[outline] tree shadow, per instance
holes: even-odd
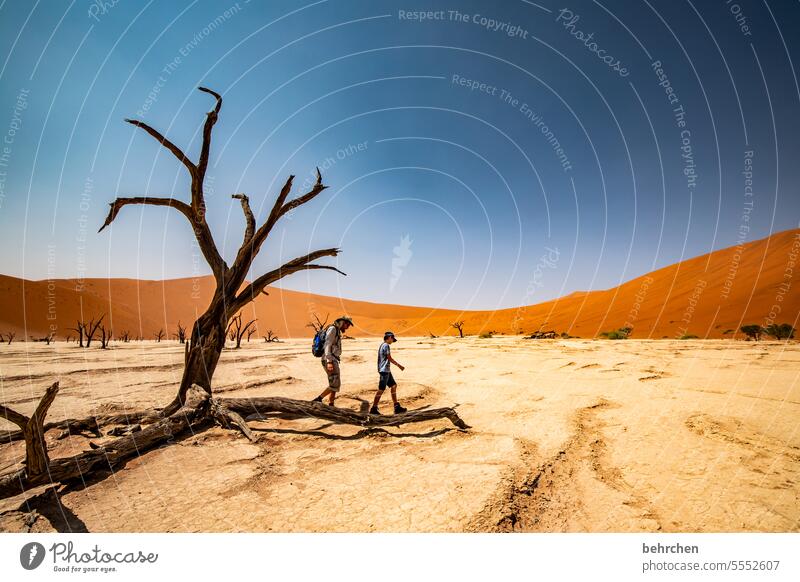
[[[117,472],[125,468],[130,461],[140,458],[148,453],[177,444],[181,442],[192,438],[214,426],[214,422],[210,419],[199,424],[193,429],[175,436],[171,439],[154,446],[140,449],[138,456],[125,459],[119,462],[112,468],[103,462],[99,462],[92,467],[86,474],[67,481],[63,482],[64,487],[61,491],[61,494],[83,490],[112,476]],[[97,448],[93,443],[89,442],[91,448]]]
[[[370,427],[359,430],[357,433],[350,435],[339,435],[323,432],[321,429],[327,428],[336,423],[331,423],[319,427],[315,429],[304,430],[280,428],[268,428],[250,427],[254,432],[265,433],[302,435],[322,438],[330,440],[340,440],[351,441],[378,435],[382,436],[398,438],[431,438],[445,434],[457,429],[449,428],[439,429],[423,433],[415,433],[411,432],[397,433],[388,431],[380,427]]]
[[[55,486],[50,486],[43,492],[25,500],[20,506],[17,511],[25,513],[35,513],[46,519],[58,533],[89,533],[88,528],[82,520],[67,507],[63,503]]]

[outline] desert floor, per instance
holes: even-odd
[[[252,421],[260,440],[254,444],[235,432],[216,428],[143,454],[112,475],[61,493],[61,505],[46,487],[0,502],[0,531],[417,531],[800,531],[800,345],[793,343],[645,340],[607,341],[533,341],[504,335],[494,338],[401,338],[392,353],[407,369],[394,371],[402,401],[409,407],[458,405],[459,414],[474,428],[458,432],[445,420],[382,430],[333,425],[316,419]],[[0,345],[0,402],[29,415],[46,387],[58,378],[62,387],[47,420],[165,404],[172,399],[182,370],[183,347],[174,342],[115,344],[111,350],[79,349],[73,343]],[[269,344],[255,342],[224,351],[216,376],[216,390],[229,396],[280,395],[310,400],[324,387],[324,374],[306,339]],[[343,389],[337,404],[359,410],[375,394],[377,339],[346,340],[342,363]],[[52,430],[48,434],[51,458],[70,455],[88,448],[89,439],[76,435],[60,441]],[[11,470],[25,452],[23,443],[0,445],[0,472]],[[391,412],[388,391],[382,409]]]

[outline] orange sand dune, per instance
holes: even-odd
[[[454,334],[449,324],[456,319],[465,320],[465,333],[528,333],[537,329],[554,330],[581,337],[593,337],[602,331],[630,325],[634,337],[679,337],[687,333],[703,337],[734,337],[725,330],[736,330],[744,323],[796,322],[800,313],[800,295],[793,287],[800,246],[800,229],[777,233],[767,238],[718,251],[654,271],[608,290],[573,293],[556,300],[530,306],[494,311],[463,311],[370,303],[272,288],[246,309],[245,317],[257,317],[260,336],[271,330],[282,338],[309,335],[307,325],[312,313],[337,315],[345,312],[354,318],[358,327],[353,335],[376,335],[388,328],[405,335]],[[51,331],[64,338],[82,315],[86,320],[104,314],[116,335],[126,331],[149,340],[160,328],[173,335],[179,321],[188,327],[206,307],[214,287],[212,277],[154,281],[126,279],[103,279],[32,281],[0,275],[0,334],[15,330],[18,339],[37,339]]]

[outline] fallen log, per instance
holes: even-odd
[[[126,421],[127,428],[113,432],[124,435],[103,444],[89,443],[91,449],[70,457],[49,460],[44,435],[44,418],[58,391],[58,382],[47,389],[34,414],[30,418],[0,405],[0,412],[5,418],[21,427],[26,443],[26,461],[22,468],[0,476],[0,499],[14,496],[39,486],[70,482],[79,479],[85,482],[94,473],[113,470],[128,460],[189,431],[196,432],[212,426],[214,421],[226,428],[236,428],[252,441],[257,439],[245,420],[249,417],[276,413],[327,420],[337,423],[365,427],[385,427],[446,418],[461,430],[470,428],[459,416],[454,408],[426,409],[391,415],[364,415],[348,409],[329,406],[322,403],[278,397],[246,398],[211,398],[201,387],[193,386],[185,405],[172,415],[160,418],[153,410],[124,415],[110,415],[106,417]],[[134,419],[156,420],[146,426],[132,425]]]
[[[74,456],[51,460],[43,472],[32,472],[29,464],[17,471],[0,476],[0,499],[14,496],[36,487],[43,485],[62,483],[77,479],[87,480],[93,472],[113,469],[131,458],[135,457],[156,446],[174,439],[188,429],[196,430],[206,425],[211,425],[207,412],[207,396],[192,404],[185,406],[174,414],[128,435],[110,441],[101,446]]]
[[[67,419],[55,422],[46,423],[42,426],[44,433],[57,428],[62,432],[55,438],[62,439],[71,435],[77,435],[88,433],[95,437],[102,436],[101,429],[106,426],[146,424],[158,421],[163,418],[159,409],[148,409],[148,410],[125,413],[104,414],[90,416],[80,419]],[[8,443],[25,439],[22,430],[0,431],[0,444]],[[108,433],[113,435],[113,431]]]
[[[247,416],[274,413],[280,413],[318,418],[344,424],[367,427],[374,426],[399,426],[399,425],[445,418],[451,421],[457,428],[465,430],[470,428],[451,407],[410,411],[405,413],[389,415],[364,415],[348,409],[329,406],[323,403],[298,400],[281,397],[261,397],[259,398],[232,398],[214,399],[223,405],[227,410],[237,413],[246,420]]]

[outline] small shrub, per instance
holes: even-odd
[[[606,331],[600,333],[599,336],[608,339],[613,340],[617,340],[628,339],[629,336],[633,328],[628,327],[624,327],[616,330]]]
[[[691,334],[685,334],[681,336],[678,339],[682,340],[699,339],[697,335]]]
[[[777,340],[791,339],[794,338],[794,334],[795,330],[792,325],[786,323],[781,324],[772,324],[763,329],[763,332]]]
[[[759,341],[764,330],[760,325],[752,324],[747,325],[740,326],[740,331],[746,335],[748,339]]]
[[[488,339],[493,337],[493,333],[491,332],[484,332],[479,335],[479,338],[484,339]]]

